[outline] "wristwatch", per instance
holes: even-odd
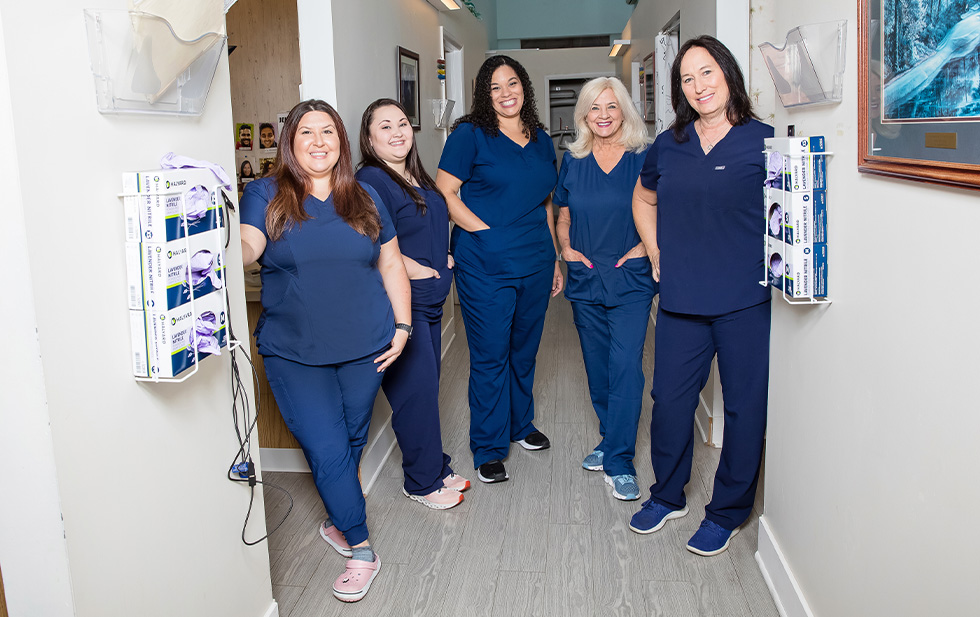
[[[412,334],[413,330],[413,326],[409,324],[403,323],[396,323],[395,326],[396,329],[405,331],[408,335],[408,338],[411,339]]]

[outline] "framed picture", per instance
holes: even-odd
[[[421,107],[419,82],[420,66],[419,55],[402,47],[398,47],[398,68],[397,72],[398,84],[398,100],[406,109],[408,118],[414,130],[420,130]]]
[[[924,3],[913,0],[859,0],[858,171],[980,190],[980,90],[976,86],[980,78],[980,11],[973,0],[951,0],[940,3]]]
[[[643,100],[643,118],[646,123],[655,123],[655,92],[656,88],[655,81],[655,73],[654,54],[651,53],[643,59],[642,67],[643,66],[644,83],[642,84]]]

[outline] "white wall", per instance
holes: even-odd
[[[788,111],[776,104],[776,134],[792,122],[803,135],[825,135],[834,154],[828,165],[830,292],[834,304],[823,308],[792,307],[778,300],[774,313],[764,518],[814,615],[833,617],[873,615],[960,615],[976,613],[976,585],[980,572],[971,556],[980,552],[980,538],[972,530],[974,515],[980,508],[980,485],[976,477],[976,443],[980,428],[975,382],[980,366],[976,352],[980,344],[976,308],[980,300],[975,234],[980,225],[978,193],[857,173],[857,30],[855,3],[849,0],[793,1],[772,4],[778,41],[795,25],[846,19],[848,32],[844,100],[838,105]]]
[[[4,395],[2,431],[25,431],[22,450],[0,449],[1,477],[28,464],[29,483],[3,480],[4,507],[0,514],[0,554],[12,615],[73,614],[83,617],[202,615],[263,616],[273,607],[267,546],[244,547],[240,539],[249,490],[226,481],[225,472],[238,447],[231,422],[228,355],[207,361],[198,375],[182,385],[151,385],[134,382],[131,372],[120,177],[122,171],[155,168],[160,155],[172,151],[234,167],[227,60],[220,62],[203,117],[102,116],[97,112],[82,11],[89,4],[76,0],[55,0],[47,3],[4,3],[2,11],[2,41],[6,57],[0,100],[15,120],[2,150],[10,188],[3,211],[23,246],[5,259],[3,317],[20,335],[0,361]],[[228,268],[233,323],[240,337],[247,331],[241,272]],[[24,546],[23,538],[39,538],[45,555],[68,554],[40,571],[31,565],[33,545]],[[259,491],[247,534],[253,539],[264,534],[264,509]],[[38,24],[44,24],[44,39],[58,44],[38,44]],[[227,261],[241,260],[235,239]],[[28,460],[10,460],[21,451]],[[125,8],[120,0],[108,8]]]
[[[487,46],[487,33],[484,25],[465,9],[449,12],[440,12],[424,0],[362,0],[357,2],[333,1],[333,16],[337,103],[353,145],[355,160],[359,159],[357,139],[362,112],[371,102],[382,97],[397,98],[397,46],[404,47],[420,55],[421,130],[416,136],[424,165],[433,177],[441,152],[445,131],[435,129],[429,99],[444,98],[442,85],[436,74],[436,59],[440,56],[441,42],[439,26],[443,26],[448,34],[463,47],[465,81],[468,85],[482,63]],[[465,107],[469,109],[471,89],[467,85]]]

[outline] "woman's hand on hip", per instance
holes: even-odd
[[[629,259],[647,256],[646,248],[642,242],[641,242],[628,251],[624,256],[619,259],[615,265],[616,268],[618,268]]]
[[[580,262],[589,268],[593,268],[592,262],[581,253],[573,249],[569,246],[562,249],[562,258],[567,262]]]
[[[390,348],[383,354],[374,360],[376,364],[380,363],[377,372],[383,372],[399,357],[408,341],[409,337],[408,333],[400,329],[396,329],[394,336],[390,344]]]
[[[439,273],[436,269],[424,266],[420,266],[418,270],[413,271],[409,277],[410,280],[430,279],[431,278],[440,279],[441,277]]]
[[[562,290],[564,286],[564,281],[558,261],[555,262],[555,267],[551,297],[557,296]]]

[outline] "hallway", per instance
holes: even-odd
[[[775,617],[778,613],[754,558],[759,516],[755,511],[727,552],[709,559],[691,554],[683,547],[703,516],[719,451],[703,445],[696,446],[693,476],[687,490],[692,513],[647,537],[630,532],[627,521],[643,502],[617,502],[600,474],[582,470],[580,461],[598,441],[598,426],[589,398],[580,348],[568,302],[561,295],[551,301],[538,361],[535,385],[536,425],[553,441],[551,450],[530,453],[515,445],[506,463],[511,480],[495,486],[477,482],[468,447],[467,381],[468,363],[463,324],[458,321],[456,339],[444,359],[440,398],[444,448],[452,456],[455,469],[474,483],[462,505],[447,511],[430,510],[401,495],[400,452],[396,447],[366,500],[372,543],[383,560],[383,568],[366,599],[348,606],[332,597],[331,586],[344,561],[315,532],[324,511],[308,474],[266,473],[264,480],[289,490],[296,502],[284,526],[268,540],[274,593],[282,617],[315,617],[332,615],[559,616]],[[652,480],[649,446],[650,400],[646,393],[638,437],[636,464],[645,500]],[[266,490],[266,510],[269,529],[282,518],[286,507],[280,491]],[[653,327],[646,338],[645,365],[648,392],[652,367]]]

